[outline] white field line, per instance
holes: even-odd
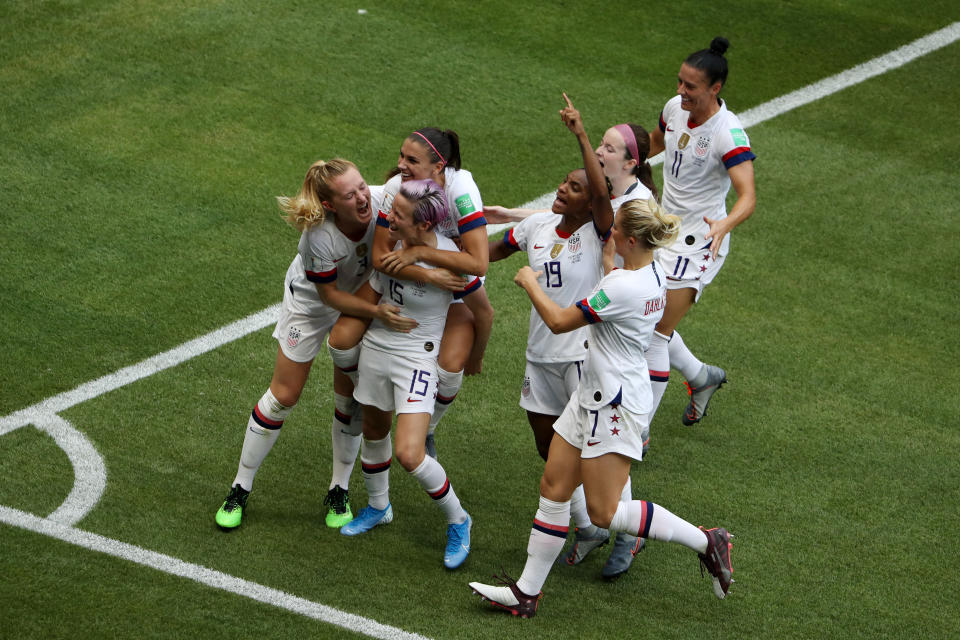
[[[95,534],[87,532],[8,507],[0,506],[0,521],[15,526],[60,540],[86,549],[129,561],[173,575],[189,579],[204,585],[239,595],[368,636],[388,640],[427,640],[424,636],[379,623],[363,617],[351,614],[268,587],[169,556]]]
[[[71,526],[79,522],[96,506],[106,487],[107,475],[105,463],[95,446],[79,431],[66,420],[55,414],[47,414],[37,418],[34,424],[37,429],[47,433],[66,454],[73,468],[74,474],[74,483],[71,491],[64,502],[47,518],[62,525]]]
[[[327,622],[377,638],[423,638],[418,636],[266,587],[124,543],[66,526],[61,522],[75,522],[86,512],[80,503],[89,501],[88,494],[85,499],[67,501],[47,519],[0,506],[0,521],[90,549],[125,559]],[[200,355],[272,324],[277,316],[279,304],[268,308],[165,352],[52,397],[0,419],[0,436],[33,422],[48,431],[60,446],[75,448],[73,455],[68,451],[76,476],[101,487],[95,492],[98,499],[105,481],[89,470],[96,464],[85,465],[82,458],[89,454],[89,448],[66,430],[73,428],[66,421],[58,420],[57,413]],[[919,57],[949,45],[960,39],[960,21],[948,26],[882,56],[743,112],[739,116],[747,128],[906,64]],[[555,194],[551,192],[524,204],[523,208],[548,208]],[[493,234],[510,225],[488,225],[488,233]],[[663,155],[651,159],[651,163],[659,164]]]

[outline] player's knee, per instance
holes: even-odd
[[[396,456],[397,460],[406,471],[411,472],[415,470],[422,462],[425,456],[424,443],[422,443],[418,446],[413,443],[407,443],[403,445],[396,443]]]
[[[348,350],[360,343],[367,326],[367,322],[357,318],[341,316],[331,329],[328,335],[328,346],[340,350]]]
[[[277,402],[283,405],[287,408],[291,409],[297,404],[303,388],[294,385],[280,384],[271,384],[270,390]]]
[[[540,486],[540,493],[544,498],[558,502],[562,502],[570,499],[572,491],[568,491],[568,487],[561,479],[550,476],[546,471],[541,479]]]
[[[588,497],[587,504],[587,510],[589,518],[593,524],[601,528],[608,529],[616,511],[616,501],[611,508],[609,505],[592,504]]]

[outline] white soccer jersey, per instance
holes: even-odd
[[[673,248],[676,252],[705,248],[710,243],[704,237],[710,226],[702,220],[705,215],[712,220],[726,218],[726,196],[731,184],[727,170],[742,162],[756,158],[751,150],[749,139],[738,117],[727,110],[726,104],[722,102],[719,111],[703,124],[697,124],[689,121],[690,113],[681,109],[681,99],[679,95],[667,102],[661,114],[659,126],[664,135],[665,152],[663,165],[664,185],[662,203],[666,212],[681,216],[682,222],[681,232]]]
[[[450,217],[436,226],[445,237],[456,238],[472,229],[487,225],[483,214],[483,205],[479,190],[474,181],[470,172],[466,170],[458,170],[448,166],[444,170],[444,187]],[[378,223],[382,226],[389,226],[386,219],[395,196],[399,191],[401,180],[400,174],[391,178],[384,186],[384,196],[379,210]]]
[[[524,219],[504,235],[504,243],[513,248],[527,252],[529,267],[544,273],[539,284],[548,297],[563,308],[569,307],[589,293],[603,275],[602,254],[604,239],[592,221],[582,226],[571,234],[562,234],[557,228],[563,216],[550,212],[541,212]],[[561,334],[553,334],[535,308],[531,308],[526,359],[532,362],[567,362],[583,360],[586,352],[587,327]]]
[[[637,179],[625,192],[623,195],[611,198],[611,206],[615,215],[619,208],[626,202],[638,199],[649,200],[653,193],[642,183]]]
[[[622,195],[611,199],[612,208],[615,216],[622,204],[630,201],[639,199],[648,200],[653,196],[652,192],[637,179]],[[615,253],[614,258],[614,266],[622,268],[624,263],[621,255]]]
[[[650,342],[655,327],[662,317],[666,301],[665,280],[652,263],[642,269],[634,270],[616,269],[605,276],[594,289],[590,296],[576,303],[589,323],[589,346],[583,368],[578,397],[580,404],[587,409],[597,409],[609,404],[620,404],[630,411],[639,414],[648,413],[653,407],[649,374],[644,353]]]
[[[354,238],[346,237],[336,226],[333,216],[328,214],[323,223],[302,232],[298,247],[298,254],[288,270],[286,286],[293,295],[292,307],[295,312],[313,316],[331,315],[336,317],[340,312],[326,306],[317,292],[316,285],[335,282],[339,290],[353,293],[369,278],[372,268],[370,255],[376,216],[372,217],[369,225],[361,236]],[[371,187],[371,211],[378,211],[382,198],[383,186]]]
[[[482,282],[475,276],[464,291],[456,293],[435,287],[423,282],[396,279],[375,270],[370,278],[371,287],[381,295],[381,303],[390,303],[400,308],[399,313],[418,322],[418,326],[408,333],[398,332],[389,328],[378,319],[374,319],[363,338],[363,347],[418,357],[436,358],[443,334],[449,305],[454,298],[460,298],[480,288]],[[438,250],[458,251],[455,243],[435,230]],[[436,267],[419,261],[417,265],[429,270]]]

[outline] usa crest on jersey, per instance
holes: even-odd
[[[286,341],[291,348],[296,346],[299,342],[301,337],[301,332],[300,328],[296,327],[290,327]]]

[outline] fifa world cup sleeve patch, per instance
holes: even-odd
[[[746,134],[743,129],[731,129],[730,133],[735,146],[739,147],[748,145]]]
[[[470,194],[464,194],[456,199],[455,202],[460,218],[476,212],[476,208],[473,203]]]
[[[589,299],[589,306],[595,311],[599,311],[606,307],[611,301],[601,288],[593,297]]]

